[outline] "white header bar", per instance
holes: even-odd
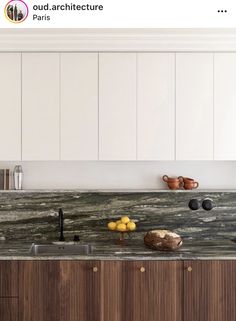
[[[71,0],[66,1],[62,0],[1,0],[0,5],[0,28],[104,28],[236,28],[236,2],[231,0],[127,0]]]

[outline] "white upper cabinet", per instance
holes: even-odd
[[[214,148],[215,160],[236,160],[236,148],[235,144],[236,140],[236,53],[216,53],[214,59],[214,65],[215,69],[214,74],[214,99],[215,103],[214,120]]]
[[[99,55],[99,160],[136,160],[136,53],[103,53]]]
[[[59,73],[59,53],[24,53],[22,56],[22,160],[59,160],[59,120],[60,116],[59,109],[59,84],[60,80]]]
[[[137,156],[138,160],[175,160],[175,54],[171,53],[139,53],[137,57],[137,122]]]
[[[0,161],[12,161],[83,160],[125,161],[138,160],[236,160],[236,150],[234,146],[236,135],[236,53],[120,53],[81,53],[0,53],[0,85],[1,101],[0,108],[2,121],[0,128]]]
[[[209,53],[177,53],[176,56],[176,160],[213,160],[213,54]]]
[[[0,94],[1,98],[0,109],[1,118],[0,131],[0,161],[7,160],[13,160],[11,161],[21,160],[21,54],[15,53],[0,53]]]
[[[61,56],[61,160],[98,160],[98,53],[62,53]]]

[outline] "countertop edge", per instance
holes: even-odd
[[[27,190],[0,190],[0,193],[21,193],[25,194],[30,193],[236,193],[236,189],[203,189],[185,190],[181,190],[159,189],[31,189]]]
[[[132,256],[119,257],[95,256],[42,256],[0,256],[0,261],[31,261],[29,260],[36,261],[41,261],[39,260],[46,261],[53,260],[58,261],[56,260],[65,261],[187,261],[191,260],[214,261],[221,261],[236,260],[236,255],[234,256],[197,256],[199,257],[193,256],[184,256],[162,257],[164,256],[156,257],[150,256],[146,257]]]

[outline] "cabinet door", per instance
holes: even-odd
[[[3,321],[18,321],[18,298],[0,298],[0,320]]]
[[[236,310],[235,306],[236,298],[236,261],[185,261],[184,286],[184,321],[229,321],[236,320]],[[189,267],[193,268],[191,272],[186,269]]]
[[[16,261],[0,261],[0,297],[18,297],[18,262]]]
[[[136,53],[103,53],[99,55],[99,160],[136,160]]]
[[[99,262],[93,261],[26,261],[20,263],[20,321],[27,321],[101,321],[100,304],[100,267]],[[94,272],[94,267],[96,268]]]
[[[176,156],[177,160],[213,160],[213,54],[209,53],[178,53],[176,56]]]
[[[214,60],[214,101],[215,105],[214,118],[214,126],[215,124],[214,133],[215,137],[214,142],[214,151],[216,160],[236,160],[235,140],[236,134],[236,126],[235,124],[236,114],[236,53],[216,53]]]
[[[21,160],[21,54],[15,53],[0,53],[0,93],[1,97],[0,112],[1,117],[0,132],[0,161],[7,160]]]
[[[61,160],[98,160],[98,53],[62,53],[61,56]]]
[[[61,266],[60,295],[60,321],[102,321],[101,306],[101,301],[102,299],[100,294],[101,286],[101,272],[100,263],[95,261],[61,261],[60,268]]]
[[[59,54],[55,53],[24,53],[22,56],[22,160],[59,160],[59,86]]]
[[[19,311],[20,321],[60,321],[60,261],[21,261],[19,267]]]
[[[137,137],[137,156],[138,160],[175,160],[175,55],[171,53],[139,53],[137,56]]]
[[[106,262],[104,269],[104,290],[103,294],[104,306],[104,321],[114,320],[115,321],[142,321],[146,320],[151,321],[181,321],[182,303],[181,291],[182,289],[182,263],[173,261],[124,261],[120,262]]]

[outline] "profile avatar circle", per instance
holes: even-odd
[[[29,10],[27,5],[24,1],[20,0],[12,0],[8,2],[5,7],[5,15],[8,20],[13,23],[20,23],[24,21],[27,18]]]

